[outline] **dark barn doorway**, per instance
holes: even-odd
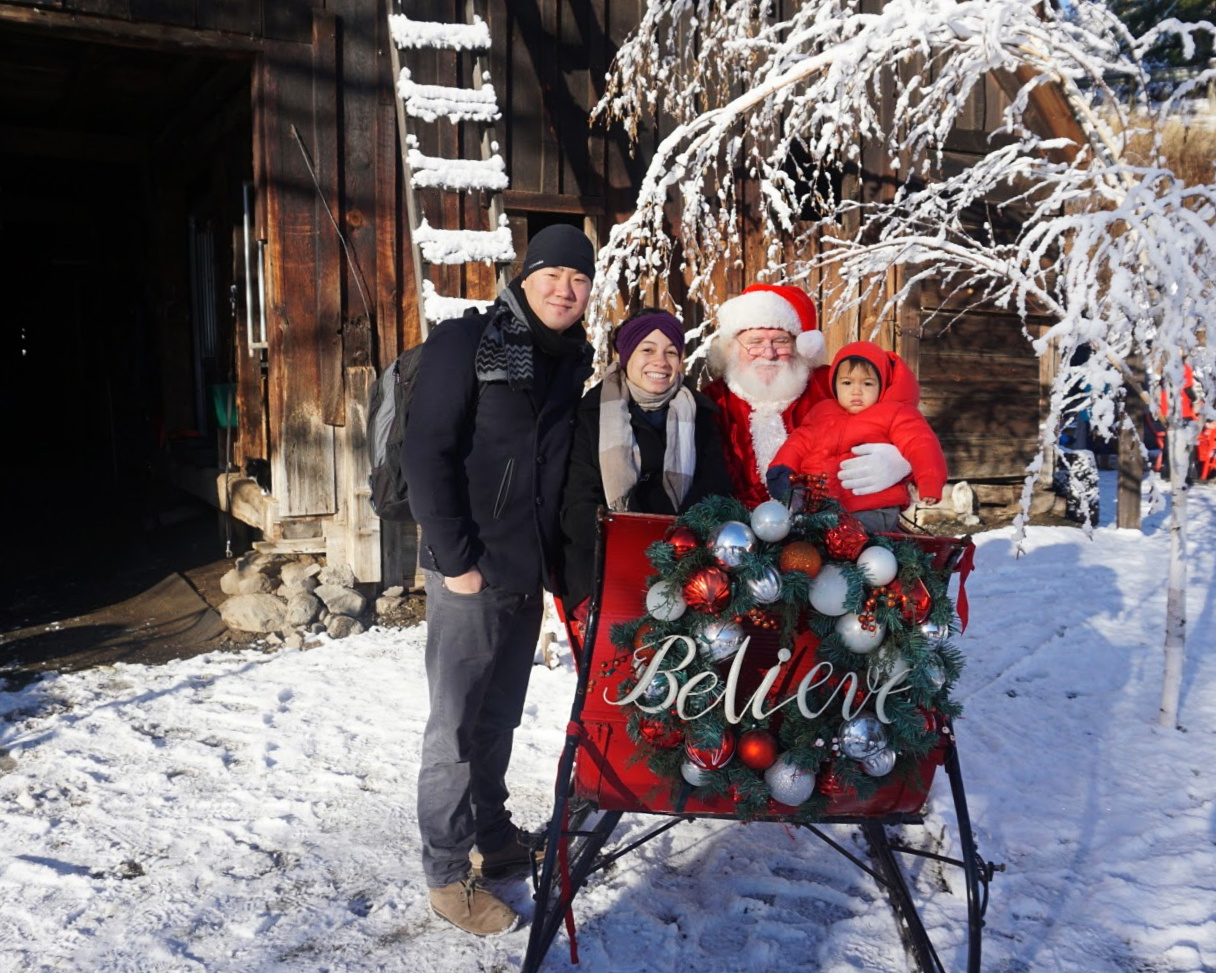
[[[229,380],[232,364],[232,233],[241,223],[243,182],[252,177],[251,59],[93,42],[47,30],[0,27],[0,413],[4,426],[3,514],[7,549],[0,577],[0,632],[81,613],[137,593],[172,571],[224,555],[216,513],[168,485],[172,465],[191,462],[220,469],[224,442],[214,391]]]

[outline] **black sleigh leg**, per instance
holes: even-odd
[[[862,828],[876,871],[900,923],[906,946],[920,973],[944,973],[961,968],[970,973],[980,973],[983,918],[988,902],[988,886],[994,872],[1004,870],[1004,866],[984,861],[979,853],[971,826],[957,752],[952,744],[946,753],[945,768],[950,781],[956,814],[961,860],[912,847],[892,838],[886,826],[879,822],[864,822]],[[917,905],[922,896],[915,878],[910,879],[907,864],[917,857],[938,863],[952,891],[938,895],[952,895],[958,903],[957,921],[931,935],[924,925]],[[957,878],[962,878],[962,889],[958,887]],[[959,965],[964,958],[966,966]]]

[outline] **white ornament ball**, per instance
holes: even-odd
[[[885,586],[894,580],[898,573],[898,562],[894,554],[887,548],[880,546],[872,546],[863,550],[857,559],[856,564],[865,576],[870,585],[876,587]]]
[[[789,534],[792,524],[790,512],[786,505],[776,500],[769,500],[760,504],[752,511],[750,519],[751,527],[756,537],[764,541],[772,543],[782,540]]]
[[[807,800],[815,790],[816,774],[792,764],[781,758],[766,770],[764,776],[773,798],[779,802],[791,806],[798,806]]]
[[[862,770],[868,775],[874,777],[880,777],[888,775],[894,767],[896,760],[896,753],[889,748],[885,748],[861,761]]]
[[[775,602],[780,598],[782,590],[782,584],[779,573],[772,567],[765,569],[764,575],[757,579],[747,581],[746,585],[750,593],[757,603],[766,604]]]
[[[863,714],[846,721],[841,727],[838,735],[840,747],[846,756],[861,761],[872,756],[887,747],[889,740],[886,728],[875,715]]]
[[[873,632],[864,627],[859,616],[854,613],[848,613],[839,617],[836,623],[835,628],[846,648],[855,653],[866,654],[871,652],[882,644],[886,634],[884,625],[880,623],[874,623]]]
[[[709,622],[698,636],[698,651],[704,659],[712,663],[718,663],[734,656],[741,648],[746,636],[742,625],[730,618],[715,618]]]
[[[658,582],[649,589],[646,596],[646,606],[648,613],[658,620],[671,621],[677,619],[683,615],[687,606],[680,591],[664,582]]]
[[[829,563],[824,565],[819,573],[812,581],[809,596],[810,605],[824,615],[837,616],[845,613],[845,605],[848,594],[848,583],[842,568],[838,565]]]
[[[703,786],[709,779],[709,772],[693,763],[686,758],[681,765],[681,774],[688,783],[695,787]]]

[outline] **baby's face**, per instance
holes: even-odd
[[[850,414],[856,414],[873,405],[878,400],[880,389],[880,382],[873,374],[859,366],[853,366],[847,370],[843,367],[838,371],[835,382],[835,393],[837,402]]]

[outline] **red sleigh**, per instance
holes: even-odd
[[[628,734],[625,708],[610,701],[622,698],[629,669],[613,662],[619,653],[608,637],[613,624],[638,618],[645,613],[645,578],[653,572],[644,552],[650,544],[663,538],[673,518],[649,515],[602,513],[599,528],[597,583],[581,638],[571,629],[571,642],[578,664],[578,684],[557,777],[554,813],[548,828],[546,854],[536,881],[536,908],[522,971],[536,973],[564,921],[575,963],[577,956],[572,900],[592,875],[612,862],[679,823],[697,817],[737,818],[735,806],[728,797],[699,794],[688,787],[676,791],[636,757],[636,746]],[[866,872],[885,890],[898,919],[911,958],[923,973],[942,973],[958,964],[941,955],[918,915],[916,886],[904,867],[910,856],[930,858],[959,872],[965,893],[957,898],[962,942],[952,935],[950,950],[970,973],[980,971],[980,936],[992,873],[1001,868],[981,859],[972,832],[953,734],[946,724],[938,745],[916,766],[916,773],[885,783],[864,799],[851,792],[832,794],[825,813],[812,824],[795,820],[789,807],[773,802],[756,819],[803,826]],[[954,802],[961,860],[919,848],[896,833],[904,826],[919,824],[938,767],[944,767]],[[900,535],[921,545],[931,556],[934,570],[944,572],[970,568],[970,541],[919,535]],[[814,664],[816,640],[807,632],[799,637],[794,656],[783,670],[776,692],[787,695]],[[605,850],[624,813],[663,815],[667,819],[622,848]],[[777,662],[777,635],[761,629],[749,629],[748,662],[753,673]],[[820,825],[859,826],[870,850],[870,863],[861,860]],[[965,623],[966,601],[960,584],[959,612]]]

